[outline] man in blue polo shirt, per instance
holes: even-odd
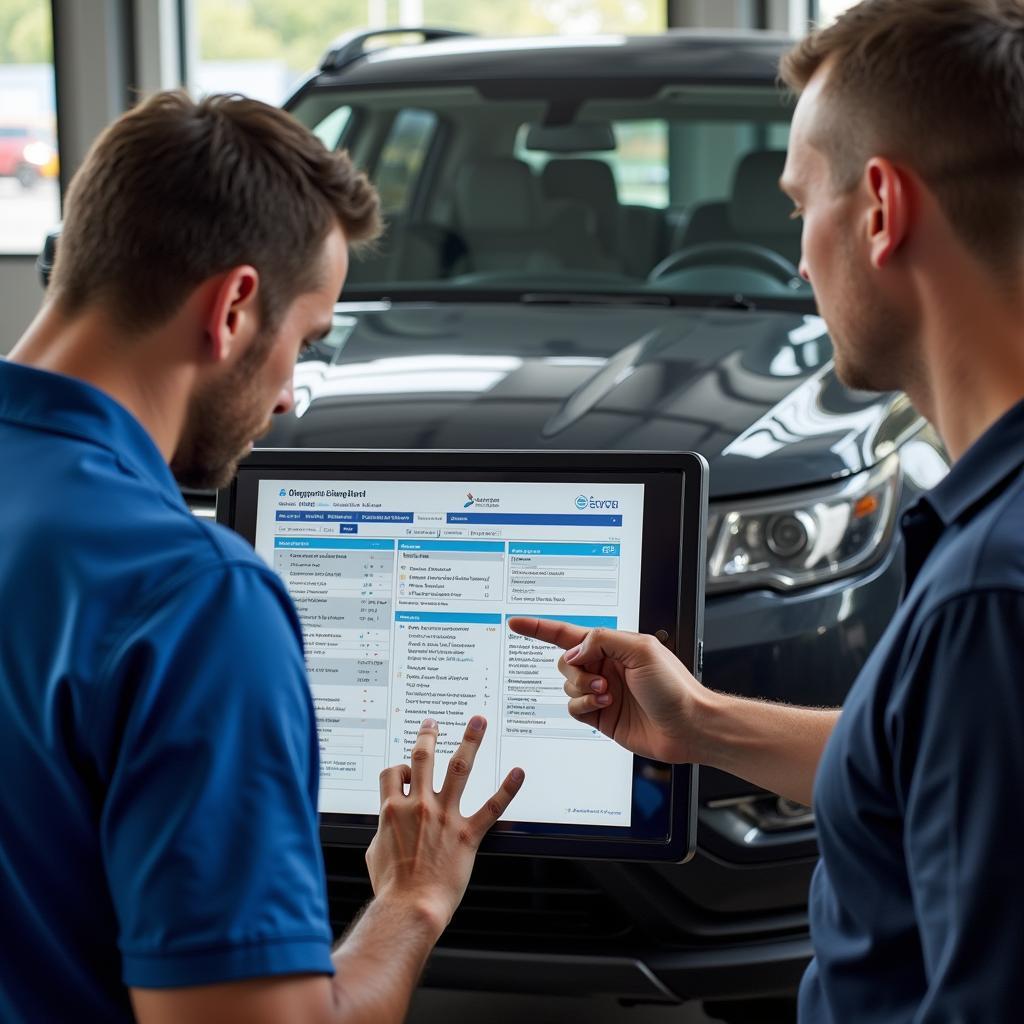
[[[298,350],[327,332],[347,268],[347,246],[378,232],[377,199],[366,179],[283,112],[248,99],[158,94],[113,125],[98,141],[70,187],[60,250],[46,306],[0,369],[0,802],[0,1019],[6,1022],[89,1021],[290,1022],[399,1021],[430,949],[462,897],[480,839],[519,788],[523,773],[513,772],[487,806],[466,820],[458,804],[486,723],[472,719],[440,794],[432,789],[435,723],[425,721],[408,764],[383,772],[381,826],[367,857],[376,898],[333,956],[316,814],[317,738],[296,613],[280,581],[239,537],[191,516],[174,479],[194,487],[220,486],[275,413],[292,405],[291,376]]]
[[[821,852],[809,900],[815,957],[800,987],[800,1021],[891,1024],[1019,1021],[1024,895],[1021,813],[1024,808],[1024,245],[1024,0],[865,0],[832,26],[807,38],[783,61],[783,78],[799,95],[782,184],[803,220],[802,274],[811,282],[834,341],[836,370],[851,387],[904,391],[939,430],[955,463],[947,478],[903,516],[907,588],[902,607],[857,679],[842,710],[804,709],[736,698],[703,688],[654,638],[516,619],[512,627],[560,645],[570,712],[632,750],[664,760],[708,763],[804,803],[814,800]]]

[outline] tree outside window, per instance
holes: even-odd
[[[304,75],[316,67],[331,41],[344,32],[360,29],[405,26],[447,27],[489,36],[612,33],[642,34],[663,31],[667,24],[665,0],[494,0],[484,5],[457,0],[193,0],[192,10],[198,42],[198,62],[193,83],[200,92],[239,91],[272,102],[280,102]]]
[[[49,0],[0,0],[0,254],[34,254],[40,250],[46,234],[59,220],[59,194],[54,79],[52,53],[52,18]]]

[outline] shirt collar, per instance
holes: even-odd
[[[932,490],[922,497],[921,502],[929,504],[946,528],[973,512],[988,499],[1012,476],[1024,466],[1024,400],[1006,413],[981,436],[953,466],[949,474]]]
[[[0,359],[0,420],[23,424],[44,432],[76,438],[106,448],[125,466],[148,480],[177,504],[182,504],[184,500],[167,463],[149,434],[138,420],[123,406],[101,390],[79,379]]]

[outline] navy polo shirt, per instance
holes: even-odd
[[[1024,402],[995,424],[957,462],[948,476],[903,516],[908,589],[900,609],[852,689],[822,758],[813,794],[822,856],[811,887],[810,916],[816,958],[806,973],[799,996],[802,1022],[856,1022],[918,1024],[1020,1020],[1024,963],[1024,607]]]
[[[191,516],[161,455],[138,421],[109,397],[81,381],[0,361],[0,952],[0,1018],[4,1021],[100,1020],[110,1022],[133,1020],[125,986],[180,987],[292,972],[331,972],[330,935],[316,812],[319,755],[298,619],[282,583],[237,535]]]

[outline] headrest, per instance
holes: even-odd
[[[594,159],[560,158],[549,160],[542,171],[542,179],[545,192],[550,198],[567,198],[581,201],[600,213],[606,213],[617,207],[619,201],[613,172],[605,161]]]
[[[779,188],[778,182],[782,174],[786,158],[785,150],[763,150],[746,154],[736,168],[728,211],[729,220],[733,230],[742,235],[765,233],[800,234],[800,224],[791,218],[793,204]]]
[[[538,183],[528,165],[517,159],[506,157],[467,160],[460,168],[456,178],[455,207],[459,223],[464,229],[481,230],[528,230],[538,226],[542,218],[542,200]]]

